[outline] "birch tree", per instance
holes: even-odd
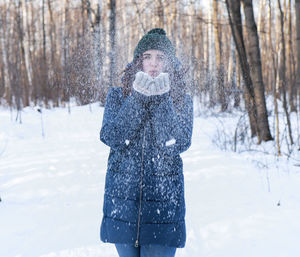
[[[8,35],[7,30],[5,30],[5,25],[8,26],[6,21],[10,18],[6,17],[9,16],[10,12],[9,8],[6,5],[4,9],[0,9],[2,20],[1,18],[0,27],[0,36],[1,52],[2,64],[1,68],[3,88],[3,97],[10,106],[12,103],[11,87],[11,83],[9,71],[8,49],[9,49],[6,44],[7,44],[9,40],[9,36]]]
[[[218,8],[218,0],[213,0],[213,14],[214,32],[214,36],[215,54],[216,58],[217,86],[218,99],[221,105],[221,110],[224,111],[227,109],[226,96],[225,97],[224,82],[224,67],[222,58],[223,54],[222,50],[222,42],[221,38],[222,38],[219,19],[218,18],[219,11]]]
[[[25,54],[24,37],[23,23],[22,6],[22,2],[23,1],[19,0],[17,4],[16,21],[17,25],[18,35],[19,45],[21,53],[20,52],[21,64],[21,68],[22,80],[20,81],[20,85],[19,85],[22,90],[21,93],[22,94],[23,106],[29,106],[29,87],[28,72]]]
[[[110,13],[109,20],[110,21],[109,26],[110,47],[110,73],[109,71],[110,77],[109,84],[111,88],[114,85],[116,73],[116,32],[115,34],[116,28],[116,0],[110,0],[109,3],[109,9]]]
[[[297,64],[296,81],[296,87],[299,93],[300,93],[300,0],[295,0],[295,4],[296,20],[296,40],[297,58]]]
[[[156,15],[157,19],[156,24],[157,24],[156,26],[163,28],[165,24],[164,19],[164,8],[163,1],[161,0],[155,0],[156,6]]]
[[[294,68],[293,70],[294,64],[294,59],[293,48],[292,39],[293,35],[292,24],[291,3],[291,0],[288,0],[287,11],[287,48],[287,55],[286,53],[287,59],[287,75],[288,87],[287,85],[289,104],[291,112],[295,112],[296,111],[295,100],[296,92],[294,76]]]
[[[286,54],[285,39],[284,34],[285,36],[284,29],[284,13],[283,13],[280,0],[278,0],[279,17],[280,21],[280,32],[281,36],[279,42],[279,59],[278,72],[279,88],[281,88],[283,95],[283,106],[286,117],[288,129],[290,144],[293,144],[293,138],[292,134],[291,125],[288,108],[287,104],[286,91]]]

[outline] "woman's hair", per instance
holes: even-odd
[[[186,92],[186,83],[184,79],[185,72],[179,60],[176,58],[173,60],[168,59],[168,63],[165,72],[167,72],[169,75],[171,85],[170,86],[170,94],[172,98],[174,104],[177,109],[179,109],[183,106]],[[131,93],[133,85],[133,81],[135,80],[135,76],[137,72],[143,70],[142,66],[143,58],[141,55],[140,57],[136,59],[132,62],[127,65],[123,72],[123,75],[121,79],[123,94],[126,98]]]

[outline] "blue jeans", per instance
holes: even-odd
[[[175,247],[171,247],[160,245],[148,245],[136,247],[132,246],[134,245],[124,244],[115,244],[117,250],[119,255],[119,257],[174,257],[175,255],[176,249]]]

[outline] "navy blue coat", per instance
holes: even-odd
[[[100,137],[101,141],[110,147],[105,186],[105,191],[103,209],[104,213],[101,226],[101,241],[115,243],[125,243],[135,245],[157,244],[175,247],[184,247],[186,239],[183,165],[180,154],[189,148],[191,141],[193,122],[193,106],[191,97],[186,94],[183,107],[177,112],[169,94],[147,97],[134,91],[131,95],[124,97],[120,87],[110,88],[107,96]]]

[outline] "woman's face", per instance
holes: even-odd
[[[149,50],[143,53],[143,63],[142,61],[143,67],[143,71],[149,75],[153,77],[157,77],[160,73],[164,71],[166,67],[166,59],[165,55],[162,51],[158,50]]]

